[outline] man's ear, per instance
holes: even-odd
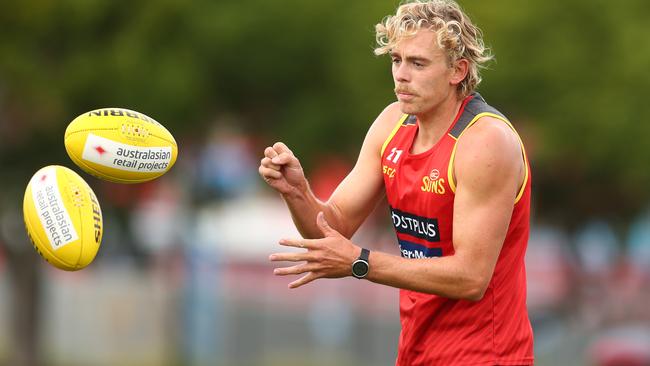
[[[463,81],[466,77],[468,73],[469,67],[469,61],[465,59],[459,59],[454,62],[453,66],[453,72],[450,81],[452,85],[457,85]]]

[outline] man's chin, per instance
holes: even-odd
[[[416,114],[418,110],[416,106],[411,103],[403,102],[404,101],[399,101],[399,103],[400,109],[403,114]]]

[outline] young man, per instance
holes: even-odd
[[[299,262],[292,266],[274,269],[276,275],[303,275],[288,286],[295,289],[316,279],[353,276],[400,289],[400,314],[402,329],[399,341],[397,365],[530,365],[533,361],[533,336],[526,308],[526,282],[524,260],[529,230],[530,192],[530,171],[521,140],[505,117],[487,104],[474,90],[480,81],[478,67],[490,58],[481,40],[481,32],[452,0],[433,0],[406,3],[377,27],[378,54],[390,53],[397,101],[386,107],[369,129],[356,164],[327,202],[318,201],[310,190],[299,161],[287,146],[279,142],[266,149],[258,171],[268,184],[280,193],[286,202],[298,229],[305,239],[282,239],[280,245],[307,249],[296,253],[275,253],[269,260]],[[361,248],[348,240],[385,194],[388,201],[402,257]]]

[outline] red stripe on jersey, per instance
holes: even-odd
[[[397,366],[432,365],[521,365],[533,363],[533,337],[526,307],[526,279],[524,261],[529,231],[530,199],[530,169],[526,160],[528,175],[519,200],[515,205],[507,234],[486,293],[480,301],[454,300],[438,296],[400,289],[400,319],[402,328],[399,340]],[[479,94],[475,93],[466,99],[448,132],[429,151],[411,155],[410,150],[418,129],[413,117],[407,118],[387,143],[382,155],[382,165],[387,196],[402,257],[415,258],[439,255],[446,256],[455,254],[452,242],[454,193],[449,181],[448,168],[458,136],[479,113],[487,113],[505,121],[505,117],[486,103]]]

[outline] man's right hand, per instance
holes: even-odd
[[[277,142],[271,147],[267,147],[264,152],[264,158],[262,159],[258,170],[265,182],[280,193],[284,195],[300,192],[307,190],[307,182],[301,165],[299,161],[285,144],[281,142]]]

